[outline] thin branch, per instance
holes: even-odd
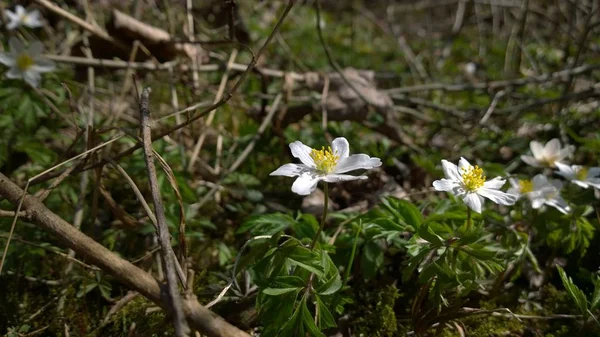
[[[181,296],[177,284],[177,278],[174,265],[172,248],[170,242],[170,236],[163,205],[155,167],[151,136],[150,119],[149,100],[150,88],[145,88],[142,92],[139,105],[140,115],[140,124],[143,143],[144,156],[147,168],[149,182],[153,200],[155,213],[158,227],[158,233],[159,243],[161,247],[161,254],[163,267],[166,273],[167,288],[167,292],[169,304],[172,311],[176,336],[181,337],[188,336],[190,330],[184,316]]]

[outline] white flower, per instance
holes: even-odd
[[[546,176],[538,173],[532,180],[519,180],[511,178],[509,181],[512,187],[506,192],[519,197],[523,195],[527,197],[530,201],[533,209],[538,209],[544,205],[547,205],[555,208],[566,215],[570,210],[570,208],[564,199],[560,195],[560,190],[562,187],[562,182],[555,180],[548,180]]]
[[[487,181],[482,169],[477,166],[472,166],[466,159],[461,157],[458,167],[456,165],[445,160],[442,160],[442,166],[446,179],[437,180],[433,182],[434,188],[439,191],[447,191],[459,197],[461,197],[467,206],[477,213],[481,213],[484,196],[496,203],[506,205],[513,205],[517,199],[516,196],[506,193],[499,189],[507,182],[499,177]]]
[[[8,30],[12,30],[17,28],[22,25],[32,28],[42,27],[43,23],[39,12],[36,8],[28,13],[25,8],[18,4],[15,8],[15,12],[8,10],[4,11],[5,15],[8,19],[6,26]]]
[[[528,164],[535,167],[555,167],[556,162],[560,162],[572,154],[574,150],[574,146],[568,145],[562,148],[559,139],[555,138],[551,140],[544,146],[539,141],[532,141],[529,146],[534,157],[525,155],[521,156],[521,159]]]
[[[557,163],[556,166],[559,171],[555,173],[560,175],[581,187],[586,188],[591,186],[595,188],[600,188],[600,167],[587,167],[576,165],[571,165],[571,166],[560,163]]]
[[[5,15],[8,19],[8,22],[5,27],[9,30],[15,29],[22,25],[32,28],[42,27],[43,25],[39,11],[35,9],[29,12],[27,12],[23,6],[17,5],[15,8],[15,12],[8,10],[4,11]]]
[[[53,61],[47,59],[41,56],[43,49],[43,44],[38,41],[32,42],[27,48],[17,38],[11,37],[9,41],[10,52],[0,53],[0,62],[10,68],[6,73],[6,77],[12,79],[22,79],[32,86],[37,87],[41,78],[41,73],[49,72],[55,69],[55,65]]]
[[[293,156],[301,160],[302,164],[285,164],[270,174],[272,176],[284,176],[293,177],[298,176],[292,186],[292,191],[300,195],[308,195],[315,190],[319,181],[332,182],[337,182],[361,179],[367,179],[367,176],[356,176],[342,173],[363,169],[370,169],[381,166],[381,160],[364,154],[349,155],[349,143],[345,138],[341,137],[333,140],[331,146],[326,149],[324,147],[320,150],[313,149],[298,141],[289,144]]]

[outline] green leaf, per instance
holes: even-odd
[[[325,336],[316,325],[313,317],[309,311],[307,306],[306,304],[306,300],[303,300],[301,304],[302,312],[302,316],[303,322],[307,329],[307,331],[311,336],[316,337],[325,337]]]
[[[432,228],[428,225],[426,225],[418,227],[417,232],[420,237],[425,240],[435,245],[436,246],[442,246],[444,242],[443,238],[433,232]]]
[[[590,306],[590,311],[597,310],[600,304],[600,277],[596,277],[593,281],[594,285],[594,292],[593,292],[591,301]]]
[[[302,307],[303,303],[305,306],[304,297],[301,302],[296,308],[290,319],[284,325],[278,335],[281,337],[304,337],[305,333],[303,322],[303,318],[302,317],[304,312]]]
[[[295,233],[297,238],[301,239],[306,238],[311,238],[311,239],[315,236],[319,226],[317,219],[311,214],[301,214],[297,220],[292,227]]]
[[[293,287],[295,288],[267,288],[262,291],[263,293],[267,295],[276,296],[292,292],[293,291],[298,291],[302,288]]]
[[[586,317],[588,316],[588,306],[587,299],[584,293],[573,283],[571,278],[567,276],[564,270],[559,266],[557,266],[558,271],[562,280],[563,285],[571,297],[582,314]]]
[[[336,327],[336,323],[334,318],[328,308],[323,302],[318,295],[316,297],[315,295],[316,301],[316,307],[317,305],[319,315],[318,316],[318,326],[320,329],[324,329],[334,327]]]
[[[284,230],[294,225],[296,222],[291,216],[281,213],[274,213],[272,214],[256,215],[249,218],[243,223],[237,231],[238,234],[250,231],[251,234],[256,235],[271,235]]]
[[[339,290],[341,288],[342,284],[341,278],[339,274],[339,272],[336,272],[332,278],[330,279],[325,283],[317,288],[317,293],[321,295],[329,295],[333,294]]]
[[[415,229],[419,227],[423,221],[423,217],[419,209],[410,202],[405,200],[398,199],[391,197],[386,198],[382,198],[382,205],[395,215],[401,221]]]
[[[367,241],[363,247],[361,261],[361,268],[366,279],[370,279],[374,277],[383,264],[384,260],[384,256],[383,252],[381,248],[376,242],[372,241]]]
[[[321,263],[321,259],[320,255],[313,251],[305,247],[301,246],[296,246],[290,255],[286,256],[291,264],[295,265],[314,273],[319,277],[324,277],[324,268]]]

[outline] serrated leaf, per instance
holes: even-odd
[[[570,277],[568,277],[564,270],[559,266],[556,267],[562,280],[563,285],[582,314],[587,317],[588,313],[588,306],[587,299],[585,295],[572,281]]]
[[[335,327],[337,326],[334,318],[328,308],[323,302],[317,294],[316,299],[316,305],[318,309],[318,327],[321,329],[325,329]]]
[[[245,221],[236,232],[238,234],[250,231],[251,234],[256,235],[271,235],[284,230],[293,225],[297,222],[290,216],[282,213],[274,213],[272,214],[265,214],[252,216]]]

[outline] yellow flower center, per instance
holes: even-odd
[[[16,62],[17,67],[22,71],[26,71],[27,70],[32,66],[33,66],[34,62],[33,58],[28,55],[24,54],[22,54],[17,57]]]
[[[331,147],[325,148],[323,146],[321,150],[312,149],[310,156],[314,161],[316,165],[316,169],[324,173],[329,173],[336,167],[339,156],[333,153]]]
[[[546,165],[550,167],[554,167],[557,159],[557,157],[552,155],[553,156],[548,156],[543,159],[543,160],[546,164]]]
[[[482,187],[486,180],[486,178],[483,174],[483,170],[476,165],[471,167],[462,169],[462,175],[463,181],[465,186],[468,191],[475,191],[481,187]]]
[[[586,179],[588,174],[588,168],[584,167],[582,167],[577,171],[576,176],[577,180],[581,180],[582,181]]]
[[[533,191],[533,183],[529,180],[519,180],[519,185],[521,194],[522,193],[527,193]]]

